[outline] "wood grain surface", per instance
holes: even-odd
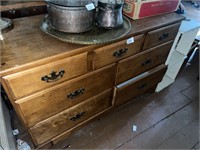
[[[167,58],[169,52],[173,43],[173,41],[169,41],[169,42],[163,44],[142,52],[133,56],[123,60],[119,62],[118,67],[117,75],[116,84],[119,84],[123,82],[140,74],[141,73],[153,68],[165,62]]]
[[[31,67],[43,64],[59,59],[71,56],[85,51],[89,51],[101,46],[103,45],[86,45],[70,44],[56,39],[47,35],[41,31],[39,27],[42,19],[45,15],[37,15],[39,16],[28,17],[13,19],[14,25],[14,29],[2,35],[4,40],[1,40],[1,54],[0,58],[1,62],[1,66],[0,77],[7,74],[16,72],[17,71],[24,70]],[[129,37],[144,33],[155,29],[178,22],[186,18],[175,13],[170,13],[166,14],[147,18],[135,21],[131,20],[132,27],[130,32],[125,36],[119,40],[125,39]]]
[[[165,65],[161,65],[153,69],[148,71],[149,72],[144,73],[144,75],[134,80],[127,81],[127,83],[122,86],[118,87],[118,85],[115,89],[116,91],[115,102],[115,106],[118,106],[123,104],[137,96],[144,94],[146,92],[157,84],[162,80],[163,76],[166,71],[167,67]]]
[[[143,35],[138,35],[140,36],[132,37],[134,38],[134,42],[130,44],[127,44],[127,41],[125,40],[111,44],[107,46],[102,47],[95,50],[94,51],[94,60],[93,65],[94,63],[94,69],[96,69],[104,66],[118,61],[132,55],[140,52],[142,43],[143,41]],[[115,55],[117,52],[119,56],[115,56]],[[120,52],[121,50],[121,54]]]
[[[90,73],[85,75],[63,83],[46,90],[44,90],[40,92],[25,98],[16,101],[16,106],[17,104],[20,110],[21,110],[24,117],[27,122],[27,127],[30,127],[43,120],[53,115],[80,103],[104,91],[113,87],[114,86],[115,66],[111,65],[111,66],[106,67]],[[77,91],[81,89],[85,89],[82,93],[78,95],[73,98],[67,96],[76,91]]]
[[[151,48],[155,46],[166,42],[172,40],[174,40],[176,36],[178,31],[181,24],[181,22],[174,24],[169,26],[158,29],[147,33],[146,39],[144,44],[144,48],[143,49],[145,50]]]
[[[3,78],[7,83],[12,90],[13,97],[18,99],[22,97],[26,96],[39,91],[48,87],[51,87],[65,81],[80,75],[87,73],[87,53],[83,53],[69,58],[59,60],[54,62],[50,62],[49,64],[44,65],[33,68],[17,73],[3,77]],[[53,71],[56,72],[56,75],[59,75],[59,72],[65,71],[62,77],[58,76],[59,77],[53,80],[50,80],[47,82],[41,79],[46,76],[50,78]]]
[[[45,120],[39,124],[30,129],[31,134],[35,139],[37,143],[37,144],[41,144],[47,140],[58,135],[82,122],[87,119],[88,119],[94,115],[110,107],[111,107],[112,99],[112,95],[111,90],[104,92],[88,100],[62,112],[52,117]],[[74,116],[75,120],[71,120]]]
[[[84,45],[72,44],[61,41],[47,35],[40,30],[40,25],[43,15],[13,19],[14,25],[14,29],[2,35],[1,39],[1,53],[0,58],[1,62],[0,75],[0,80],[7,93],[10,100],[20,118],[29,132],[36,146],[45,146],[45,142],[49,147],[52,143],[57,143],[58,141],[89,122],[93,118],[126,102],[135,97],[155,88],[158,82],[160,82],[166,70],[166,66],[163,64],[166,58],[180,23],[186,17],[173,13],[170,13],[138,20],[131,20],[132,27],[130,32],[116,42],[104,45]],[[54,83],[47,84],[40,79],[47,74],[51,77],[51,71],[58,71],[63,68],[67,71],[65,75]],[[156,36],[161,34],[167,37],[168,31],[170,30],[169,39],[157,42]],[[127,46],[125,41],[131,37],[135,37],[135,43],[131,44]],[[122,49],[122,57],[120,58],[114,58],[114,53],[121,54],[117,52]],[[116,81],[123,84],[115,86]],[[70,96],[74,97],[73,101],[69,101]],[[129,48],[125,54],[123,50]],[[132,66],[135,67],[132,73]],[[82,93],[77,95],[83,89]],[[135,78],[128,80],[133,77]]]

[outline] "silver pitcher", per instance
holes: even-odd
[[[123,24],[123,20],[122,9],[124,2],[124,0],[99,0],[98,3],[98,9],[96,21],[97,25],[101,27],[109,29],[121,27]]]

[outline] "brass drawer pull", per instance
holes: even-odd
[[[146,66],[151,64],[152,63],[152,59],[147,59],[143,64],[142,62],[142,66]]]
[[[61,69],[58,73],[55,71],[53,71],[49,74],[51,75],[46,75],[42,77],[41,78],[42,81],[44,81],[48,82],[58,80],[60,78],[62,78],[65,72],[66,71],[62,69],[62,71]]]
[[[160,40],[163,40],[169,37],[169,33],[167,32],[165,32],[157,38]]]
[[[72,93],[71,93],[68,95],[67,96],[68,98],[73,99],[79,96],[84,93],[85,89],[84,88],[80,88],[82,89],[77,90]]]
[[[147,83],[145,83],[141,85],[137,88],[139,89],[142,89],[146,87],[147,85]]]
[[[70,118],[71,121],[75,121],[79,119],[84,116],[85,112],[80,112],[82,113],[79,113],[75,116]]]
[[[126,49],[121,49],[113,53],[113,56],[117,58],[119,58],[123,56],[127,53],[128,49],[129,48],[124,48]]]

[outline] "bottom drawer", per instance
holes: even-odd
[[[167,67],[165,65],[161,65],[144,73],[138,76],[123,83],[119,85],[115,88],[115,94],[116,92],[114,104],[116,105],[120,105],[135,97],[140,95],[146,92],[157,84],[161,81],[166,71]]]
[[[70,108],[62,112],[43,121],[32,127],[29,131],[31,135],[34,140],[36,145],[42,144],[43,143],[58,135],[71,128],[88,119],[94,115],[99,113],[99,112],[103,111],[108,108],[112,105],[112,89],[105,91],[96,96],[95,96],[88,100],[83,102],[80,104]]]

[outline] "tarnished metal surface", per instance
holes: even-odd
[[[67,7],[56,5],[49,3],[48,3],[47,7],[49,18],[49,20],[51,27],[64,32],[75,33],[79,33],[83,32],[88,31],[92,28],[95,21],[95,9],[91,10],[87,10],[87,8],[85,7]]]
[[[75,7],[80,6],[84,6],[90,3],[94,3],[95,6],[97,6],[98,0],[46,0],[44,1],[49,2],[57,5],[66,6],[70,6]]]
[[[97,23],[100,27],[109,28],[107,29],[113,28],[117,28],[121,26],[122,26],[123,22],[123,18],[122,11],[123,2],[119,3],[104,3],[99,1],[98,4],[98,8],[99,8],[97,16]]]
[[[90,31],[78,34],[68,33],[59,31],[54,29],[49,25],[49,20],[47,15],[42,21],[40,26],[41,30],[48,34],[49,35],[58,39],[62,41],[69,42],[69,43],[82,44],[88,45],[91,44],[104,44],[113,42],[121,38],[127,34],[130,30],[131,28],[131,24],[128,18],[124,17],[123,18],[124,21],[122,26],[118,28],[114,29],[109,29],[99,28],[98,26],[94,25],[92,29]]]

